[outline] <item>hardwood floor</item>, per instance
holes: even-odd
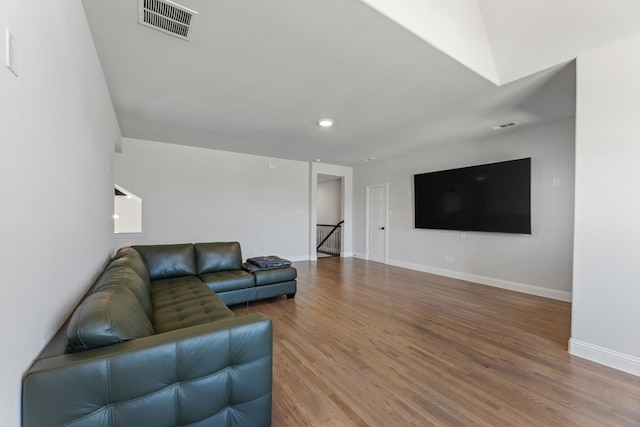
[[[326,258],[313,262],[298,262],[298,292],[295,299],[276,298],[233,309],[238,314],[262,312],[274,321],[274,346],[273,426],[640,426],[640,378],[572,356],[566,351],[570,334],[570,304],[352,258]]]

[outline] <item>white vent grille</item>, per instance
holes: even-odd
[[[506,123],[495,126],[491,129],[495,130],[499,130],[508,128],[513,127],[519,125],[519,123],[517,122],[508,122],[510,123]]]
[[[193,26],[198,13],[168,0],[139,0],[139,23],[186,40],[191,38]]]

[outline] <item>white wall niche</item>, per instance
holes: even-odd
[[[142,199],[124,187],[114,184],[115,189],[117,190],[114,196],[114,233],[119,237],[125,235],[128,237],[136,237],[136,235],[142,235]]]

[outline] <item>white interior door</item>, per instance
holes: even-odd
[[[368,205],[367,216],[368,214],[367,251],[368,259],[374,261],[386,263],[387,259],[387,246],[388,226],[387,215],[388,193],[388,184],[376,185],[367,186],[367,195]]]

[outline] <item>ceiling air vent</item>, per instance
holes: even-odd
[[[520,123],[517,122],[508,122],[510,123],[506,123],[495,126],[491,129],[495,130],[499,130],[508,128],[516,126]]]
[[[191,10],[168,0],[139,0],[139,23],[186,40],[190,40],[197,12]]]

